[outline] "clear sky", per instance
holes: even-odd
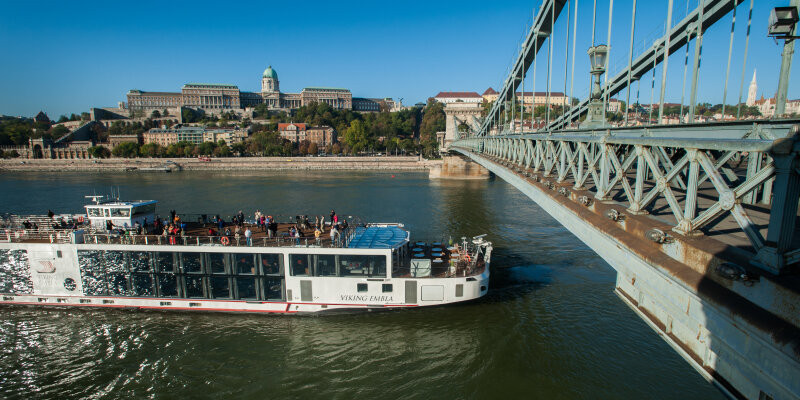
[[[441,91],[483,91],[490,85],[497,90],[518,51],[522,37],[541,1],[362,1],[332,2],[300,1],[170,2],[22,1],[0,0],[0,114],[31,116],[43,109],[53,120],[61,114],[86,111],[91,107],[115,106],[131,88],[149,91],[179,91],[182,84],[190,82],[231,83],[246,91],[259,91],[262,70],[269,64],[278,72],[282,91],[295,93],[308,86],[348,87],[356,97],[392,97],[408,104],[423,101]],[[758,71],[759,95],[773,96],[777,85],[782,45],[765,36],[769,9],[789,4],[789,0],[756,0],[745,77],[745,95],[755,67]],[[732,15],[728,15],[705,34],[699,101],[722,102]],[[588,58],[585,53],[591,42],[592,0],[579,0],[574,95],[583,99],[588,92]],[[650,45],[666,22],[668,0],[639,0],[636,25],[637,51]],[[614,0],[610,69],[627,64],[632,0]],[[735,103],[738,98],[749,0],[738,7],[727,103]],[[566,9],[556,23],[551,86],[553,91],[564,91],[564,50],[567,28]],[[684,51],[669,58],[666,101],[680,102]],[[597,43],[606,43],[609,0],[598,0]],[[536,90],[546,90],[547,45],[537,64]],[[793,64],[789,98],[800,98],[800,59]],[[686,0],[674,0],[674,24],[686,14]],[[650,103],[650,76],[641,81],[640,102]],[[657,102],[661,73],[658,68],[655,96]],[[532,75],[526,81],[526,91],[531,89]],[[697,0],[689,0],[689,9],[696,7]]]

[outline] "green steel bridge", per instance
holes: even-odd
[[[535,87],[537,55],[547,53],[540,65],[545,66],[549,102],[556,21],[566,22],[564,88],[573,83],[575,53],[578,21],[579,0],[545,0],[538,11],[496,100],[476,127],[445,139],[446,149],[474,161],[523,192],[607,261],[618,273],[614,292],[700,373],[731,398],[766,399],[800,399],[800,240],[798,216],[800,197],[800,120],[785,117],[788,83],[794,45],[798,0],[792,0],[791,7],[777,8],[769,31],[783,43],[775,116],[769,119],[744,119],[741,109],[753,0],[703,0],[679,18],[673,15],[673,0],[667,0],[665,29],[640,52],[634,51],[637,4],[633,2],[627,63],[618,73],[609,73],[609,48],[596,43],[594,18],[590,48],[593,88],[586,98],[568,105],[558,117],[548,105],[545,119],[534,119],[516,96],[531,76]],[[725,117],[731,64],[736,12],[746,15],[747,31],[738,104],[727,110],[732,116],[715,122],[701,121],[697,115],[698,74],[701,67],[704,32],[732,14],[722,113]],[[625,104],[630,104],[631,86],[652,74],[651,96],[659,101],[650,105],[646,121],[624,111],[624,119],[613,123],[606,120],[606,111],[614,96],[625,96]],[[684,78],[680,117],[667,123],[664,104],[670,54],[681,58]],[[614,0],[600,4],[588,2],[597,16],[597,7],[609,6],[607,44],[610,40]],[[660,79],[660,94],[654,90]],[[569,60],[573,71],[568,79]]]

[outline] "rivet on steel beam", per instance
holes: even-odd
[[[749,276],[744,268],[737,264],[729,262],[723,262],[717,266],[714,270],[716,274],[724,278],[731,280],[741,280],[747,286],[752,286],[754,283],[753,277]]]
[[[645,233],[645,235],[648,239],[652,241],[661,244],[673,242],[673,238],[663,231],[657,228],[653,228]]]
[[[590,206],[592,201],[591,200],[589,197],[584,195],[585,196],[580,196],[577,201],[587,207]]]
[[[610,209],[605,212],[605,216],[610,219],[614,221],[619,221],[623,219],[624,219],[624,215],[619,212],[618,210],[614,209]]]
[[[566,188],[562,187],[561,186],[558,190],[558,193],[566,197],[569,197],[570,195]]]

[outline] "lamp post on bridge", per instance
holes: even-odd
[[[594,77],[590,103],[589,102],[587,116],[585,120],[581,125],[582,128],[595,128],[605,126],[605,112],[601,98],[601,93],[600,80],[601,76],[605,71],[606,59],[608,52],[608,45],[597,45],[589,48],[587,52],[590,58],[590,63],[591,67],[590,74]]]

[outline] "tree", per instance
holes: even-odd
[[[368,147],[369,143],[367,135],[366,126],[361,120],[353,120],[350,125],[345,134],[345,143],[349,146],[351,153],[356,154],[364,150]]]
[[[490,111],[492,106],[493,106],[494,102],[490,102],[485,99],[484,98],[482,105],[481,117],[486,117]]]
[[[420,127],[420,143],[425,149],[426,153],[433,154],[438,147],[438,142],[435,133],[446,130],[446,117],[444,111],[444,105],[433,99],[429,99],[428,103],[423,111],[422,121]]]
[[[308,151],[309,143],[311,143],[307,140],[302,140],[298,145],[298,154],[303,155],[305,155],[309,154]]]
[[[57,121],[57,123],[61,123],[68,122],[69,120],[69,118],[65,115],[61,115]]]
[[[161,117],[161,113],[157,110],[153,110],[151,114],[151,118],[154,119],[159,118]]]
[[[24,118],[0,116],[0,145],[24,145],[28,144],[29,140],[34,134],[33,127],[35,125],[32,119]]]
[[[162,116],[165,117],[170,116],[170,115],[167,109],[165,107],[161,113]]]
[[[159,145],[155,143],[147,143],[149,144],[142,145],[139,149],[139,155],[143,157],[148,157],[153,158],[162,156],[165,150]]]
[[[88,149],[88,152],[91,158],[107,158],[111,156],[111,152],[105,146],[101,146],[100,145],[96,146],[93,146]]]
[[[184,123],[192,123],[199,122],[204,116],[202,110],[197,110],[197,111],[187,108],[182,108],[181,113],[182,119]]]
[[[237,143],[235,143],[230,146],[231,151],[236,154],[240,156],[245,154],[246,148],[246,147],[245,143],[241,142]]]
[[[330,153],[333,154],[340,154],[342,151],[341,146],[339,143],[335,143],[331,146],[331,150]]]
[[[311,142],[308,146],[308,152],[307,154],[315,155],[319,153],[319,149],[317,143],[315,142]]]
[[[213,155],[215,149],[217,145],[215,142],[203,142],[198,146],[198,150],[200,154],[205,155]]]
[[[59,138],[65,135],[70,132],[69,129],[62,125],[57,125],[50,130],[49,135],[52,138]]]
[[[139,148],[138,144],[131,142],[123,142],[118,145],[112,150],[112,154],[117,157],[132,158],[136,158],[139,152]]]
[[[230,148],[229,148],[224,140],[220,140],[217,146],[214,150],[214,156],[221,157],[229,157],[231,154]]]

